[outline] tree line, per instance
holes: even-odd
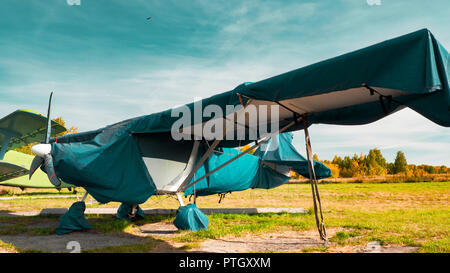
[[[440,166],[422,165],[408,164],[405,154],[401,151],[397,152],[394,162],[387,162],[379,149],[375,148],[370,150],[367,156],[361,153],[360,155],[354,154],[352,157],[348,156],[342,157],[335,155],[332,161],[326,160],[319,160],[318,156],[315,153],[313,159],[320,161],[326,165],[332,172],[334,178],[346,178],[357,177],[374,176],[401,175],[411,177],[422,177],[435,174],[448,174],[450,169],[444,165]],[[294,174],[294,178],[298,178],[299,174]]]

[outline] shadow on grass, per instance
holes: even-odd
[[[176,248],[165,241],[139,231],[139,227],[151,223],[156,223],[169,220],[172,216],[147,216],[142,220],[134,222],[129,222],[118,219],[112,216],[94,216],[90,215],[86,217],[93,227],[90,231],[74,232],[64,235],[56,235],[55,232],[59,222],[59,217],[55,216],[41,216],[25,217],[27,216],[3,217],[0,218],[0,241],[8,245],[13,246],[16,252],[70,252],[73,250],[68,243],[73,241],[79,244],[82,252],[129,253],[156,252],[184,252],[182,249]]]

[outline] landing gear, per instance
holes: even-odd
[[[128,212],[128,217],[130,221],[134,221],[138,219],[136,218],[138,210],[138,205],[132,205],[132,206],[129,213]]]
[[[177,192],[176,194],[178,202],[180,203],[180,206],[184,206],[184,203],[180,194],[180,193]]]

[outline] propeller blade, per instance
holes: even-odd
[[[51,134],[51,116],[50,118],[51,111],[51,105],[53,92],[51,92],[49,100],[47,116],[47,125],[45,135],[45,143],[49,143]]]
[[[35,156],[31,164],[29,172],[29,178],[30,180],[32,176],[37,169],[41,166],[44,161],[43,157]]]
[[[61,185],[61,181],[60,180],[56,175],[53,163],[53,159],[51,155],[49,154],[48,153],[45,157],[45,160],[44,167],[50,181],[55,187],[59,187]]]

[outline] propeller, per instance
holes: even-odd
[[[48,177],[50,181],[55,187],[60,187],[61,183],[60,179],[56,175],[53,162],[53,158],[51,154],[51,146],[50,142],[51,130],[51,123],[52,121],[50,117],[51,113],[51,105],[53,92],[51,92],[49,100],[47,115],[47,125],[44,137],[43,143],[35,145],[30,150],[36,155],[31,164],[29,172],[29,180],[37,169],[42,166],[44,171],[46,172]]]

